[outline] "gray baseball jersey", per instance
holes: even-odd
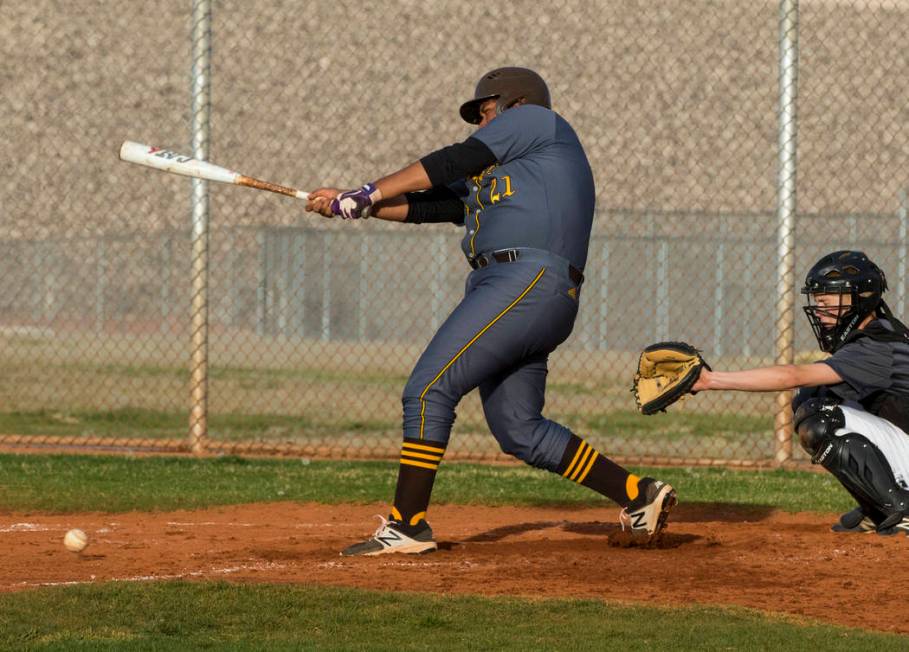
[[[573,128],[558,114],[541,106],[525,105],[507,110],[472,135],[492,150],[498,162],[458,186],[465,209],[466,234],[462,242],[463,252],[470,258],[482,253],[504,249],[524,247],[547,251],[562,257],[581,271],[585,267],[595,204],[595,191],[593,177],[586,155]]]

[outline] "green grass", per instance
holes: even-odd
[[[216,648],[234,650],[463,650],[470,649],[521,650],[709,650],[752,649],[905,650],[906,638],[807,621],[763,615],[752,610],[702,607],[669,609],[622,606],[589,600],[491,598],[383,593],[351,589],[317,587],[169,582],[152,584],[120,583],[43,589],[0,596],[0,645],[3,649],[78,650],[172,650]]]
[[[741,438],[742,435],[767,433],[773,431],[773,416],[754,416],[730,414],[704,414],[685,412],[659,414],[649,418],[643,418],[637,411],[617,411],[580,418],[584,431],[604,432],[626,436],[633,435],[664,438],[674,441],[687,436],[704,437],[727,437]]]
[[[170,438],[184,438],[189,425],[186,410],[165,411],[134,407],[116,409],[20,410],[0,413],[0,433],[51,435]],[[675,441],[685,438],[716,438],[740,441],[748,437],[770,439],[773,426],[772,417],[681,412],[645,418],[635,411],[616,411],[602,414],[559,413],[558,420],[573,424],[583,433],[601,433],[612,437]],[[334,416],[328,423],[301,416],[286,414],[213,413],[208,416],[211,436],[216,439],[279,439],[292,440],[335,433],[388,433],[400,430],[399,419],[354,419]],[[459,430],[473,432],[488,432],[488,427],[483,421],[459,420]]]
[[[71,410],[67,411],[41,410],[0,413],[0,432],[31,435],[138,438],[185,438],[188,427],[188,417],[186,411],[161,411],[139,408],[124,408],[108,410]],[[370,433],[388,433],[400,429],[397,421],[339,419],[330,424],[321,424],[305,417],[279,414],[227,414],[209,415],[209,428],[213,437],[223,440],[247,440],[270,439],[290,440],[339,432]]]
[[[265,368],[211,365],[208,376],[212,380],[230,380],[243,381],[266,388],[270,388],[284,380],[292,379],[322,383],[340,383],[358,385],[379,385],[396,387],[402,386],[407,379],[406,375],[373,372],[329,370],[318,368],[295,367],[291,368]],[[150,364],[119,364],[115,363],[99,364],[87,362],[53,364],[50,369],[70,373],[79,373],[89,376],[114,376],[128,378],[151,378],[160,377],[182,379],[187,377],[188,372],[185,366],[170,366]]]
[[[281,460],[228,457],[217,458],[33,455],[0,454],[0,510],[40,510],[57,512],[153,510],[169,510],[263,501],[386,502],[393,495],[397,464],[390,462],[311,461],[298,459]],[[830,475],[798,471],[733,471],[717,468],[633,468],[640,475],[652,475],[671,482],[678,489],[683,503],[728,503],[746,506],[771,506],[790,511],[836,511],[851,508],[851,499]],[[599,505],[603,500],[587,489],[548,473],[527,467],[452,463],[443,465],[435,483],[434,502],[497,505]]]
[[[358,371],[341,371],[302,367],[286,368],[265,368],[222,366],[212,366],[209,377],[213,380],[237,380],[255,384],[264,384],[265,386],[280,385],[281,381],[292,379],[303,380],[309,382],[347,384],[355,386],[382,386],[396,389],[403,386],[407,380],[407,375]]]

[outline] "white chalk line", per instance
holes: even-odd
[[[15,532],[31,532],[54,531],[64,532],[76,526],[58,525],[51,525],[36,523],[14,523],[7,526],[0,527],[0,533]],[[205,527],[218,526],[227,528],[232,527],[262,527],[262,523],[240,523],[228,521],[222,522],[189,522],[167,521],[166,526],[182,527],[205,526]],[[338,527],[337,523],[299,523],[295,524],[289,524],[285,527],[300,529]],[[122,524],[110,522],[109,526],[96,529],[95,533],[108,533]],[[83,527],[88,532],[92,531]]]
[[[274,562],[260,562],[253,564],[244,564],[219,568],[211,568],[206,570],[188,571],[182,573],[158,575],[140,575],[121,577],[113,577],[104,579],[105,582],[133,582],[162,581],[195,577],[203,577],[209,575],[227,575],[250,570],[278,570],[285,569],[287,565]],[[34,582],[23,581],[9,586],[18,587],[69,586],[96,583],[96,578],[93,574],[90,579],[86,580],[52,581]]]
[[[54,527],[33,523],[14,523],[7,527],[0,528],[0,533],[5,532],[34,532],[54,530],[58,529],[62,530],[64,528]]]
[[[14,523],[7,526],[0,527],[0,533],[19,532],[33,532],[54,531],[65,532],[74,527],[81,527],[77,524],[61,525],[53,525],[37,523]],[[84,526],[80,528],[87,532],[106,533],[113,531],[119,524],[117,523],[112,523],[107,527],[101,527],[95,530],[89,528]]]
[[[421,561],[382,561],[377,564],[381,567],[435,567],[458,568],[473,568],[480,565],[465,559],[457,561],[443,561],[439,562]],[[350,563],[342,561],[329,561],[319,563],[315,566],[320,569],[328,569],[335,568],[350,569]]]
[[[240,523],[227,521],[225,522],[214,522],[210,521],[206,522],[186,522],[168,521],[166,525],[171,526],[187,527],[196,526],[211,526],[234,527],[254,527],[259,526],[262,524],[248,523]]]
[[[321,528],[338,527],[337,523],[303,523],[280,525],[273,525],[266,526],[261,523],[239,523],[230,521],[220,522],[214,522],[210,521],[204,522],[184,522],[168,521],[167,526],[184,527],[203,526],[207,527],[216,526],[227,528],[232,527],[276,527],[280,528],[284,527],[289,528],[303,529],[310,528]]]
[[[460,560],[456,562],[449,561],[447,562],[424,562],[402,561],[397,562],[387,561],[381,563],[380,566],[385,567],[441,567],[454,568],[458,567],[471,568],[479,564],[465,560]]]

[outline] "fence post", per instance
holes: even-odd
[[[192,184],[191,287],[192,285],[190,383],[191,387],[189,445],[192,453],[199,454],[205,452],[205,441],[208,435],[208,282],[209,260],[209,199],[207,181],[193,177]],[[194,0],[192,15],[192,144],[193,158],[206,161],[209,157],[210,105],[211,0]]]
[[[797,131],[798,40],[798,0],[780,0],[779,64],[780,68],[779,93],[777,212],[778,216],[777,237],[778,273],[777,277],[776,336],[776,364],[791,364],[794,360],[794,225],[796,217]],[[792,425],[790,405],[790,391],[778,392],[775,420],[775,462],[780,465],[792,458]]]

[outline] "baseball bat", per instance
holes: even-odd
[[[244,186],[277,193],[301,199],[308,199],[308,192],[249,177],[223,167],[166,149],[130,141],[123,141],[118,155],[121,160],[179,175]]]

